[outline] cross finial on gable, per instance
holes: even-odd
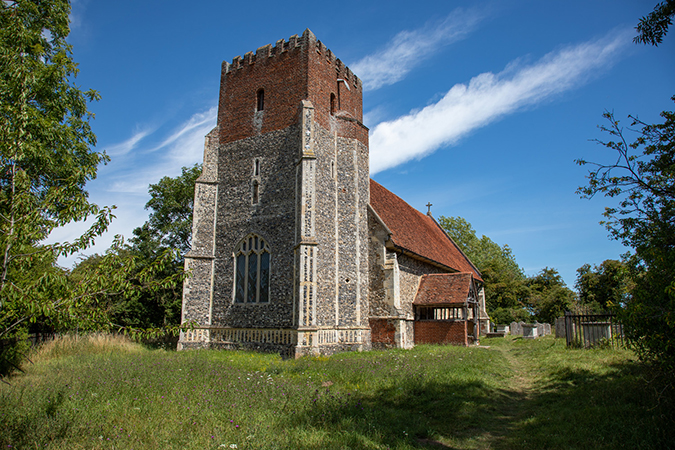
[[[430,202],[426,205],[428,208],[428,210],[427,215],[431,215],[431,206],[433,206]]]

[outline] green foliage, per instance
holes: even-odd
[[[500,269],[524,277],[522,270],[517,263],[511,249],[505,244],[502,248],[488,237],[484,235],[480,238],[477,237],[476,232],[470,223],[463,218],[459,217],[447,217],[441,216],[439,219],[439,224],[460,248],[482,272],[482,268],[493,264]]]
[[[180,325],[182,301],[182,283],[184,255],[190,248],[195,182],[201,172],[201,165],[197,164],[189,168],[184,166],[180,175],[174,178],[164,177],[157,183],[149,186],[150,199],[145,208],[151,210],[149,220],[142,226],[134,229],[130,244],[124,250],[125,254],[134,258],[136,262],[135,269],[128,272],[129,280],[133,282],[144,271],[154,266],[154,282],[160,282],[165,279],[174,279],[175,283],[167,283],[156,289],[137,290],[132,296],[127,293],[109,297],[109,308],[111,320],[116,324],[123,327],[146,328],[174,326]],[[95,255],[80,263],[74,272],[74,276],[93,270],[99,270],[99,256]],[[158,259],[168,252],[173,256],[160,268],[155,264]]]
[[[579,294],[579,304],[593,312],[599,313],[608,311],[616,307],[622,307],[628,298],[628,294],[631,288],[631,283],[628,268],[625,263],[617,260],[605,260],[598,266],[593,266],[586,264],[577,269],[577,278],[575,286]]]
[[[174,281],[149,276],[164,266],[167,256],[139,270],[133,257],[122,252],[124,245],[120,237],[102,258],[99,270],[86,277],[72,279],[55,263],[59,257],[75,254],[89,247],[95,238],[105,231],[113,217],[111,208],[98,206],[89,202],[85,184],[95,178],[99,164],[107,162],[108,156],[93,149],[96,139],[89,123],[92,117],[87,108],[88,102],[98,100],[99,94],[94,90],[82,91],[74,83],[78,70],[68,43],[70,3],[66,0],[19,0],[0,2],[0,315],[0,338],[3,344],[2,356],[21,354],[26,331],[43,330],[112,328],[106,306],[110,295],[133,295],[140,290],[161,288]],[[93,225],[74,241],[45,245],[41,243],[56,227],[93,217]],[[14,361],[1,361],[2,375]],[[136,271],[134,279],[128,276],[131,271]]]
[[[448,217],[440,216],[439,223],[460,248],[478,268],[485,282],[486,308],[492,321],[499,324],[520,321],[530,322],[537,320],[541,322],[552,323],[569,309],[576,300],[574,292],[567,288],[562,278],[554,268],[546,268],[533,277],[526,277],[516,261],[511,249],[505,244],[502,248],[485,235],[479,238],[469,222],[460,217]]]
[[[565,311],[569,311],[576,300],[576,296],[574,292],[568,288],[556,269],[546,267],[536,275],[528,278],[526,284],[529,289],[528,304],[529,308],[537,321],[544,323],[554,323],[556,318],[563,316]]]
[[[491,321],[496,324],[509,324],[512,322],[532,322],[532,317],[529,311],[523,307],[507,308],[509,307],[498,307],[491,310],[489,314]]]
[[[639,34],[634,38],[634,42],[638,43],[649,44],[656,46],[662,42],[664,36],[667,34],[669,26],[672,25],[672,18],[675,14],[675,0],[666,0],[668,1],[658,3],[650,14],[641,18],[636,28]]]
[[[156,184],[150,185],[149,190],[151,198],[144,207],[152,210],[148,221],[143,228],[134,230],[135,238],[131,241],[140,249],[150,242],[157,243],[161,247],[179,249],[183,255],[190,250],[190,244],[192,228],[194,193],[196,179],[200,176],[202,168],[201,164],[196,164],[191,167],[183,167],[181,175],[174,178],[164,177]]]
[[[660,114],[664,119],[664,123],[649,125],[633,117],[631,126],[640,128],[631,130],[639,135],[632,143],[627,140],[623,129],[612,113],[604,113],[610,125],[601,129],[610,134],[612,141],[598,141],[617,155],[615,162],[608,164],[589,163],[579,159],[578,164],[591,164],[597,167],[588,176],[589,183],[577,191],[584,197],[590,198],[598,193],[619,199],[619,206],[605,209],[603,222],[614,238],[633,248],[634,252],[628,257],[627,263],[634,287],[620,312],[628,337],[643,359],[659,361],[664,369],[671,374],[675,373],[675,304],[672,291],[675,279],[675,114],[666,110]]]
[[[181,319],[184,254],[190,249],[190,244],[195,182],[201,172],[201,165],[197,164],[189,168],[184,166],[180,175],[176,177],[163,177],[158,183],[149,185],[150,198],[145,207],[151,211],[148,221],[144,225],[133,230],[134,236],[129,240],[129,244],[120,249],[119,256],[133,260],[133,264],[124,264],[125,282],[143,289],[108,292],[99,299],[105,304],[110,322],[125,329],[150,329],[165,328],[176,329]],[[101,255],[93,255],[79,262],[70,279],[76,280],[106,273],[110,266]]]
[[[440,216],[439,223],[442,227],[479,270],[485,283],[486,307],[488,313],[495,323],[509,323],[513,321],[528,320],[529,314],[524,308],[528,292],[525,282],[526,278],[516,261],[511,249],[506,245],[501,247],[484,234],[480,239],[469,222],[460,217],[448,217]]]
[[[144,337],[156,337],[168,332],[176,332],[180,320],[183,271],[176,263],[180,256],[175,250],[168,249],[158,250],[149,256],[139,255],[126,245],[101,255],[96,254],[83,259],[73,271],[69,279],[77,285],[91,283],[91,280],[106,280],[113,274],[108,286],[88,290],[96,293],[91,296],[98,308],[105,311],[105,321],[85,328],[90,330],[113,329],[139,333]]]
[[[98,99],[97,91],[80,91],[72,82],[78,71],[66,39],[69,32],[68,17],[70,6],[68,1],[25,1],[0,2],[0,196],[0,338],[15,342],[24,334],[28,323],[53,316],[75,306],[63,297],[69,288],[64,273],[54,267],[54,262],[60,255],[70,255],[87,247],[95,236],[105,230],[112,217],[111,210],[89,203],[84,184],[95,177],[98,165],[107,160],[107,155],[91,150],[96,140],[89,124],[91,115],[87,110],[87,102]],[[74,242],[49,245],[39,244],[54,228],[95,215],[94,225]]]
[[[16,330],[7,337],[0,340],[0,376],[13,372],[18,369],[28,353],[30,346],[28,338],[27,328],[23,327]]]

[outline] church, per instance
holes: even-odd
[[[362,81],[307,29],[301,36],[295,35],[222,63],[217,125],[205,138],[203,172],[196,182],[191,251],[185,256],[185,268],[190,273],[183,286],[182,323],[188,327],[181,333],[178,348],[240,348],[281,353],[287,357],[392,348],[410,348],[419,343],[446,343],[464,345],[475,343],[488,325],[481,274],[431,216],[418,211],[369,177],[368,129],[362,124]]]

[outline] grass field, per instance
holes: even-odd
[[[148,349],[118,338],[99,336],[79,339],[69,338],[49,343],[33,354],[23,373],[16,375],[0,385],[0,448],[79,449],[401,449],[421,448],[458,449],[669,448],[675,426],[669,409],[657,399],[649,382],[649,374],[628,350],[567,350],[562,340],[549,337],[532,340],[513,338],[482,340],[483,347],[421,346],[409,351],[346,353],[325,357],[282,361],[278,356],[241,352],[207,351],[180,352]]]

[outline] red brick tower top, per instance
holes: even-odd
[[[315,108],[315,120],[324,128],[336,131],[339,136],[354,138],[368,146],[367,128],[362,124],[362,82],[308,29],[300,37],[293,35],[288,41],[278,40],[275,46],[268,44],[244,55],[235,57],[231,64],[224,62],[222,66],[218,118],[220,130],[220,143],[225,143],[288,127],[298,123],[301,100],[309,100]]]

